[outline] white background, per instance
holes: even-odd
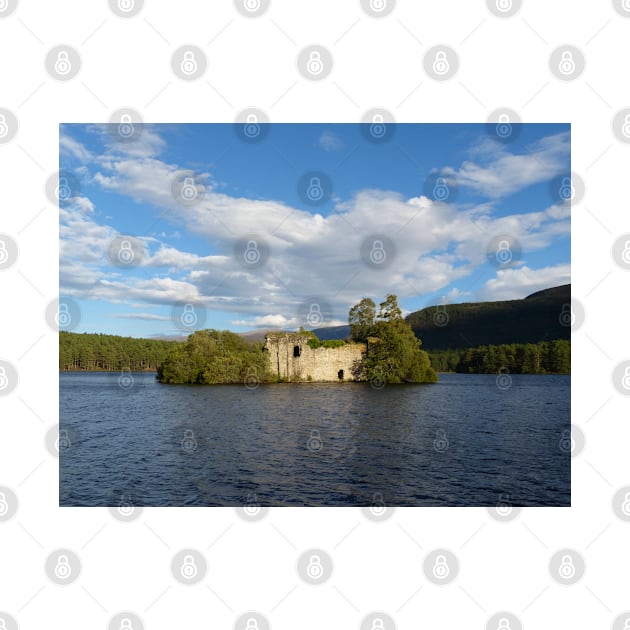
[[[251,608],[267,615],[274,629],[359,628],[360,620],[373,609],[389,612],[399,628],[482,628],[495,611],[510,610],[529,628],[609,628],[617,615],[629,608],[630,525],[616,518],[610,505],[615,490],[630,483],[628,401],[611,386],[613,366],[630,356],[627,336],[621,333],[630,305],[627,272],[615,265],[609,252],[616,237],[628,231],[627,184],[630,147],[619,142],[610,129],[614,113],[630,105],[626,63],[630,56],[630,20],[617,15],[610,2],[527,0],[516,17],[500,20],[479,0],[400,0],[393,14],[379,20],[366,16],[357,0],[272,1],[270,10],[258,19],[243,18],[230,2],[148,1],[138,16],[124,20],[111,13],[106,1],[21,1],[16,12],[0,21],[0,106],[14,111],[21,125],[14,141],[0,147],[0,231],[14,236],[20,247],[20,259],[10,270],[1,272],[0,356],[18,367],[20,384],[10,396],[0,398],[0,483],[17,491],[21,508],[11,521],[0,524],[0,609],[12,614],[23,628],[105,628],[113,614],[126,609],[141,615],[147,628],[231,628],[238,615]],[[371,107],[385,106],[399,122],[484,122],[492,110],[505,105],[517,111],[524,122],[572,122],[572,169],[586,181],[586,195],[572,211],[572,291],[586,308],[586,323],[573,334],[572,420],[586,435],[586,448],[572,461],[572,508],[524,509],[512,523],[497,523],[485,509],[399,509],[384,523],[368,521],[358,509],[273,509],[260,523],[247,523],[232,509],[147,509],[129,525],[113,519],[106,509],[58,508],[58,462],[44,447],[45,432],[58,422],[57,334],[47,327],[43,311],[58,292],[58,211],[44,195],[45,180],[58,169],[58,123],[104,121],[122,105],[137,108],[147,122],[231,122],[244,107],[259,106],[274,121],[355,122]],[[334,556],[335,572],[328,584],[312,588],[300,582],[294,567],[298,554],[309,547],[324,547]],[[209,572],[202,584],[188,588],[173,581],[169,568],[171,557],[184,546],[205,551]],[[84,569],[78,581],[63,588],[48,581],[43,568],[47,554],[58,547],[70,547],[80,554]],[[314,42],[329,47],[335,59],[334,73],[321,82],[307,82],[296,71],[295,58],[301,48]],[[63,42],[79,48],[84,63],[80,75],[66,83],[55,82],[46,73],[43,60],[48,49]],[[422,69],[422,52],[438,42],[456,48],[462,62],[457,76],[443,84],[429,79]],[[422,559],[434,547],[451,548],[462,566],[456,582],[440,588],[429,583],[422,574]],[[547,564],[554,550],[573,547],[586,557],[586,575],[577,585],[564,587],[551,580]],[[171,52],[187,42],[205,48],[209,67],[202,80],[186,83],[171,74]],[[554,47],[567,43],[580,47],[586,58],[586,72],[574,82],[560,82],[549,72],[548,59]]]

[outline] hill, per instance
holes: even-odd
[[[570,338],[570,329],[566,317],[570,318],[571,285],[563,285],[534,293],[523,299],[516,300],[474,303],[464,303],[441,306],[432,306],[410,314],[406,318],[417,336],[422,340],[424,349],[443,349],[519,343],[523,344]]]
[[[531,343],[570,338],[570,327],[561,323],[560,315],[567,312],[565,305],[570,305],[571,284],[538,291],[522,299],[502,301],[467,303],[428,307],[410,314],[405,318],[421,341],[425,350],[457,348],[519,343]],[[336,326],[317,329],[313,331],[320,339],[346,339],[350,332],[349,326]]]

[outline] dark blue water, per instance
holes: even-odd
[[[570,453],[560,447],[564,432],[570,430],[570,376],[515,376],[509,389],[498,388],[496,375],[441,375],[439,384],[387,386],[379,392],[366,384],[278,384],[249,389],[244,386],[182,386],[157,384],[152,373],[133,374],[133,385],[127,389],[119,387],[119,373],[61,373],[60,378],[60,425],[65,439],[60,452],[60,505],[117,506],[123,493],[137,506],[244,505],[253,494],[261,505],[370,506],[380,494],[386,504],[402,506],[493,506],[507,493],[513,505],[570,505]]]

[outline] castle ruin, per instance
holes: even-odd
[[[361,380],[361,365],[366,353],[366,344],[350,343],[334,348],[321,347],[317,348],[312,348],[307,344],[311,336],[300,333],[268,333],[265,338],[264,350],[268,353],[271,372],[277,376],[292,381],[336,382]]]

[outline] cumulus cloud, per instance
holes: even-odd
[[[555,206],[507,216],[494,216],[492,201],[462,207],[434,202],[423,196],[407,198],[395,191],[359,190],[352,198],[339,201],[327,217],[271,199],[253,199],[225,194],[214,185],[210,173],[195,174],[198,203],[182,204],[173,193],[172,182],[187,171],[158,157],[165,143],[150,127],[145,128],[140,146],[127,147],[110,141],[104,154],[96,159],[92,183],[152,208],[175,229],[207,242],[208,254],[199,254],[161,242],[159,233],[139,238],[146,252],[138,267],[130,270],[112,269],[107,262],[107,250],[116,233],[113,228],[100,224],[87,197],[61,211],[61,286],[65,294],[120,303],[159,305],[193,302],[210,309],[239,314],[233,325],[270,328],[298,327],[298,313],[303,303],[316,297],[331,306],[327,326],[345,322],[348,307],[365,295],[380,300],[385,292],[395,293],[402,299],[440,291],[466,278],[486,262],[486,249],[497,234],[509,234],[518,239],[524,252],[541,250],[570,233],[570,221],[566,208]],[[567,138],[558,135],[531,147],[534,155],[510,155],[503,148],[493,163],[481,152],[454,173],[460,183],[492,197],[533,183],[550,177],[566,163]],[[522,264],[519,269],[499,270],[474,299],[503,299],[568,281],[569,265],[533,270]],[[268,244],[270,255],[264,266],[251,270],[234,256],[234,242],[243,237],[254,237]],[[373,269],[361,257],[363,243],[384,234],[393,244],[386,269]],[[462,288],[445,291],[445,301],[458,301],[472,294],[462,283]]]
[[[571,283],[570,264],[561,264],[537,269],[531,269],[526,266],[501,270],[497,271],[496,277],[487,281],[480,292],[480,297],[485,300],[502,300],[517,299],[546,288]]]

